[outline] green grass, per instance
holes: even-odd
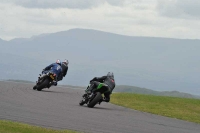
[[[2,120],[0,120],[0,133],[76,133],[78,132],[67,130],[56,130],[50,129],[34,126],[29,125],[27,124],[23,124],[15,122],[8,121]]]
[[[198,99],[177,98],[175,97],[158,96],[148,95],[136,94],[126,93],[114,93],[112,94],[111,103],[133,109],[151,113],[164,116],[180,119],[198,123],[200,123],[200,100]]]

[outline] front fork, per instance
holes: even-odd
[[[84,103],[88,103],[91,99],[92,100],[95,95],[93,93],[89,94],[87,92],[82,96],[84,101],[86,102]]]
[[[89,85],[85,91],[87,95],[89,92],[92,92],[94,84],[90,84],[92,85]]]

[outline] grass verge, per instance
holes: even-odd
[[[35,126],[30,126],[32,125],[25,124],[14,122],[2,120],[0,120],[0,133],[77,133],[76,131],[66,130],[56,130],[44,128]]]
[[[114,93],[112,94],[111,103],[133,109],[151,113],[164,116],[175,118],[192,122],[200,123],[200,100],[198,99],[177,98],[175,97],[158,96],[148,95],[136,94],[126,93]]]

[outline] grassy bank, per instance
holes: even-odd
[[[74,131],[64,130],[54,130],[40,127],[28,125],[29,124],[23,124],[15,122],[0,120],[0,133],[78,133]]]
[[[135,94],[127,93],[114,93],[113,95],[112,93],[111,103],[115,104],[129,108],[142,111],[160,115],[175,118],[185,120],[193,122],[200,123],[200,100],[198,99],[177,98],[173,97],[158,96],[148,95]]]

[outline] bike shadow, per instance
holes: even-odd
[[[97,109],[104,110],[112,110],[114,109],[104,107],[100,107],[96,106],[94,107],[93,108],[93,109]]]
[[[105,110],[114,110],[110,108],[109,108],[96,106],[92,108],[90,108],[85,105],[79,107],[89,108],[87,109],[92,109]],[[77,106],[78,106],[78,105],[77,104]]]
[[[56,91],[48,90],[42,90],[39,92],[44,92],[48,93],[46,92],[53,93],[65,93],[63,92]]]

